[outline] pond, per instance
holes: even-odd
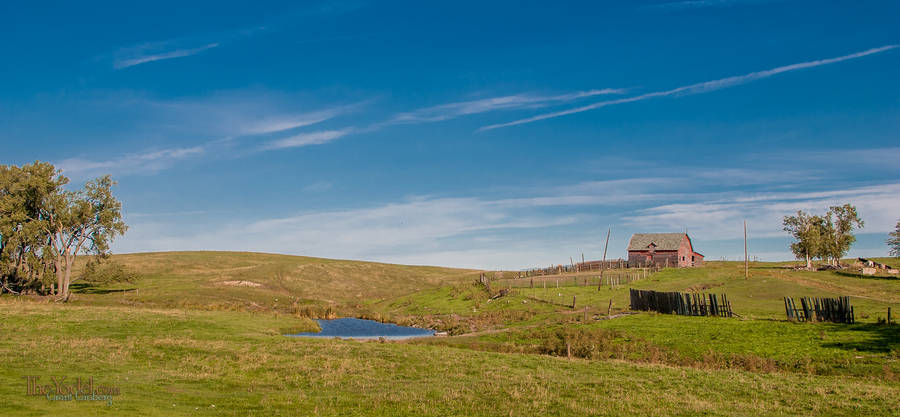
[[[386,339],[404,339],[416,337],[426,337],[435,335],[433,330],[402,326],[389,323],[382,323],[370,320],[366,320],[353,318],[339,318],[341,319],[323,320],[317,320],[322,331],[315,333],[311,332],[294,334],[287,336],[303,337],[340,338],[363,339],[376,339],[382,337]]]

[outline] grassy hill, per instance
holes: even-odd
[[[900,404],[900,326],[882,324],[887,307],[900,307],[900,278],[893,276],[870,277],[844,271],[799,272],[782,263],[753,263],[747,281],[739,262],[710,262],[703,268],[667,269],[621,286],[596,285],[594,273],[556,279],[508,279],[493,280],[491,293],[475,283],[480,271],[236,252],[168,252],[116,256],[112,259],[137,274],[131,282],[102,285],[80,285],[70,304],[56,304],[40,298],[0,296],[0,357],[6,358],[0,370],[0,415],[698,415],[894,415]],[[307,317],[322,316],[323,309],[340,316],[363,316],[451,331],[456,336],[384,343],[286,338],[281,335],[317,328]],[[703,318],[628,312],[628,287],[673,291],[726,292],[740,318]],[[122,388],[111,405],[89,402],[58,403],[24,395],[23,375],[42,375],[47,384],[51,375],[88,376]],[[837,296],[850,295],[860,324],[788,323],[784,318],[782,296]],[[502,288],[510,290],[506,296],[491,299]]]
[[[362,302],[390,298],[444,285],[452,285],[476,279],[477,271],[436,267],[395,265],[391,264],[245,252],[161,252],[118,255],[112,256],[112,261],[123,265],[138,277],[131,282],[102,286],[76,285],[75,299],[81,303],[134,305],[229,310],[288,310],[310,305],[318,306],[329,305],[351,306]],[[81,258],[81,266],[87,261]]]

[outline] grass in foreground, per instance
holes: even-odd
[[[237,312],[209,312],[44,305],[3,300],[0,348],[5,365],[0,370],[0,414],[5,415],[391,415],[549,415],[892,415],[900,406],[897,383],[850,378],[788,374],[771,375],[729,370],[709,370],[609,361],[569,360],[547,356],[499,354],[447,347],[410,344],[297,339],[279,336],[282,327],[309,326],[310,322],[266,314]],[[100,402],[56,402],[24,395],[24,375],[83,377],[93,376],[99,383],[120,387],[121,393],[110,406]]]

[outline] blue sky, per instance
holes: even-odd
[[[203,2],[0,4],[0,123],[1,163],[23,164],[37,159],[54,162],[77,183],[102,174],[114,175],[131,230],[113,245],[117,252],[200,249],[244,250],[407,263],[492,268],[522,268],[568,262],[569,257],[600,258],[607,228],[612,227],[609,257],[622,256],[630,233],[689,231],[697,249],[711,259],[742,257],[742,219],[749,221],[751,256],[773,261],[791,258],[780,218],[799,209],[823,211],[831,204],[854,203],[866,222],[852,255],[887,255],[884,239],[900,217],[900,2],[876,1],[659,0],[648,2],[370,2]]]

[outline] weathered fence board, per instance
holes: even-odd
[[[631,310],[656,311],[661,313],[694,316],[709,316],[732,317],[734,314],[725,294],[718,296],[714,294],[706,294],[670,292],[662,292],[647,290],[630,289]]]
[[[818,298],[800,297],[801,305],[799,309],[792,297],[784,297],[784,303],[787,319],[797,321],[814,321],[840,323],[855,323],[855,318],[854,311],[848,296],[834,298]]]

